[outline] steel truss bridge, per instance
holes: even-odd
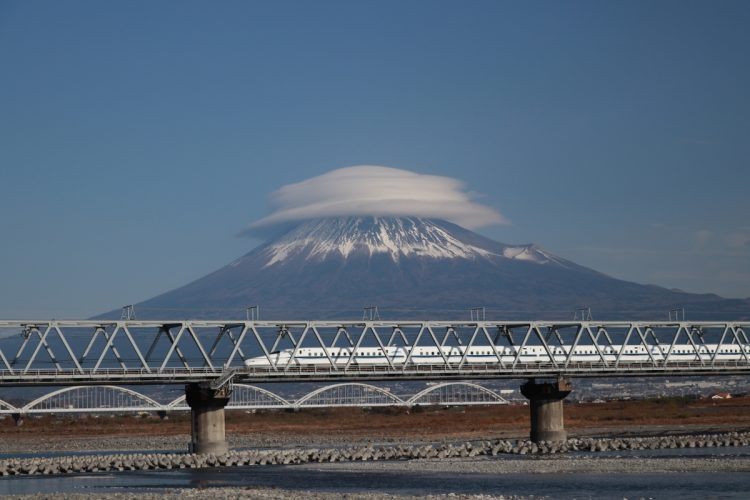
[[[750,322],[507,321],[362,321],[344,322],[322,321],[137,321],[61,321],[17,320],[0,322],[0,386],[49,385],[171,384],[209,381],[215,388],[230,382],[247,383],[302,381],[371,381],[391,379],[456,380],[496,378],[721,375],[750,373]],[[466,355],[452,362],[438,349],[443,362],[425,365],[414,363],[409,353],[403,363],[386,356],[383,365],[357,364],[357,352],[364,347],[384,348],[388,346],[427,347],[465,346],[498,348],[542,346],[549,357],[542,362],[526,362],[517,354],[509,361],[507,354],[487,363],[466,363]],[[672,352],[676,344],[690,344],[697,352],[707,352],[706,344],[742,346],[736,360],[728,361],[696,354],[693,360],[675,359]],[[649,360],[633,362],[622,359],[623,348],[614,361],[604,356],[614,345],[645,346]],[[294,358],[301,348],[323,348],[326,362],[315,366],[299,366]],[[599,359],[585,362],[574,360],[571,355],[576,346],[586,346]],[[289,362],[275,364],[272,352],[291,348],[293,355]],[[328,351],[332,348],[346,349],[346,363],[335,362]],[[268,366],[245,367],[244,360],[259,356],[268,360]],[[564,361],[556,360],[552,353],[560,346],[572,347]]]
[[[264,388],[245,384],[233,384],[231,399],[226,409],[242,410],[323,408],[338,407],[374,407],[395,406],[399,407],[509,404],[507,400],[495,391],[470,382],[449,382],[432,385],[412,395],[395,395],[387,388],[354,382],[323,386],[313,390],[295,400],[287,399]],[[67,387],[53,391],[23,405],[15,406],[0,399],[0,415],[12,415],[16,417],[27,415],[98,413],[130,413],[153,412],[160,414],[190,410],[183,395],[167,403],[161,403],[143,393],[124,387],[101,385]]]

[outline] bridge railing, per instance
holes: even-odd
[[[27,383],[69,383],[73,381],[105,382],[110,380],[178,382],[215,379],[231,368],[247,380],[262,379],[383,377],[477,374],[496,376],[599,373],[722,372],[745,370],[750,364],[750,322],[503,321],[405,321],[399,322],[377,321],[332,322],[328,321],[88,321],[4,320],[0,322],[0,385]],[[401,357],[385,355],[379,365],[369,365],[361,355],[365,347],[388,353],[387,348],[403,348]],[[479,363],[467,353],[473,349],[490,353],[491,361]],[[428,348],[434,355],[430,363],[418,358],[417,348]],[[641,348],[641,359],[634,362],[629,352]],[[526,352],[535,351],[540,362],[529,362]],[[313,366],[308,355],[313,348],[318,349]],[[731,360],[721,351],[732,350]],[[586,352],[586,360],[580,360],[579,352]],[[251,359],[254,366],[244,366]]]

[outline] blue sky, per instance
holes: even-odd
[[[240,229],[269,214],[267,195],[281,186],[353,164],[383,165],[459,179],[512,223],[483,229],[481,233],[507,243],[535,242],[553,253],[623,279],[733,297],[750,297],[750,63],[750,2],[504,2],[496,1],[144,2],[0,1],[0,317],[82,317],[151,297],[216,269],[260,243],[237,235]]]

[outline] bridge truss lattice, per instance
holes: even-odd
[[[727,374],[750,373],[750,322],[698,322],[516,321],[510,322],[364,321],[344,322],[318,321],[64,321],[0,321],[0,385],[43,385],[180,383],[223,379],[254,383],[273,381],[359,381],[391,379],[446,379],[517,378],[553,376],[598,376]],[[379,367],[358,362],[358,355],[365,346],[382,350],[389,346],[434,347],[440,361],[428,364],[415,363],[411,349],[403,362],[387,355]],[[487,346],[496,356],[483,363],[469,362],[466,354],[451,359],[442,348],[459,346],[467,349]],[[705,355],[707,345],[740,346],[736,359],[727,360]],[[634,363],[622,357],[625,347],[613,358],[613,346],[642,346],[649,357]],[[297,361],[301,351],[310,347],[322,348],[323,355],[316,366],[301,366]],[[564,347],[585,347],[594,357],[582,363],[571,355],[557,356]],[[547,355],[538,360],[524,359],[520,353],[535,345]],[[674,352],[677,345],[690,345],[695,355],[686,359]],[[267,361],[266,366],[245,367],[244,362],[252,357]],[[274,353],[287,348],[292,354],[288,361],[280,361]],[[338,348],[338,358],[331,353]]]

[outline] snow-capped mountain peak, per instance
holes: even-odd
[[[178,311],[198,317],[226,318],[233,310],[243,318],[247,304],[263,304],[264,313],[276,318],[356,318],[363,305],[376,304],[396,318],[456,319],[470,308],[485,304],[496,315],[521,319],[542,315],[556,319],[571,318],[568,313],[583,303],[606,316],[633,318],[633,311],[641,311],[640,318],[653,319],[660,313],[683,303],[714,318],[717,310],[738,316],[737,311],[748,311],[748,301],[723,299],[709,295],[694,295],[618,280],[556,256],[534,245],[507,245],[443,220],[411,217],[340,217],[305,221],[280,237],[261,245],[234,262],[184,286],[138,304],[137,308],[156,318]],[[119,317],[119,310],[109,313],[108,317]]]
[[[472,259],[497,255],[490,251],[460,240],[438,221],[413,217],[333,217],[335,218],[316,219],[303,223],[269,245],[266,250],[268,260],[264,267],[272,266],[293,256],[303,256],[307,260],[322,260],[328,257],[335,256],[346,258],[354,254],[365,254],[371,256],[378,254],[387,254],[393,261],[398,262],[400,258],[412,256],[442,259],[460,258]]]

